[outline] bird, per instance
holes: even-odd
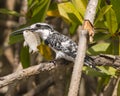
[[[45,43],[47,45],[56,53],[55,59],[64,59],[70,61],[75,62],[75,58],[77,54],[77,51],[78,45],[69,37],[60,33],[57,31],[50,25],[46,23],[37,23],[33,24],[25,28],[23,28],[14,32],[13,34],[19,34],[25,32],[27,30],[34,33],[37,33],[39,36]],[[96,70],[96,68],[93,58],[92,58],[88,55],[86,55],[84,60],[84,64],[92,68],[95,68]]]

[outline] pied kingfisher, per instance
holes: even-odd
[[[74,63],[75,59],[75,58],[77,54],[77,49],[78,45],[68,37],[60,33],[53,29],[53,27],[48,24],[44,23],[36,23],[28,27],[18,30],[12,34],[16,34],[23,33],[27,30],[33,33],[37,33],[39,36],[45,43],[46,44],[56,53],[56,55],[55,59],[59,59],[61,58],[65,59],[69,61],[73,61]],[[87,54],[84,60],[84,64],[93,68],[96,68],[94,64],[94,62],[92,58],[89,56]]]

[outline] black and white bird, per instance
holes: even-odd
[[[46,44],[56,53],[56,55],[55,59],[59,59],[61,58],[65,59],[69,61],[73,61],[74,63],[75,59],[75,58],[77,54],[77,49],[78,45],[68,37],[60,33],[53,29],[53,27],[48,24],[44,23],[36,23],[28,27],[21,29],[15,32],[20,32],[20,33],[25,31],[26,30],[31,31],[29,32],[37,33],[40,37],[45,43]],[[84,61],[85,65],[95,68],[94,62],[92,58],[87,55],[86,56]]]

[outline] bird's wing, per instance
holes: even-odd
[[[75,58],[77,53],[77,46],[78,48],[77,44],[68,37],[59,33],[55,32],[57,33],[54,33],[49,36],[48,37],[46,41],[47,44],[51,44],[49,45],[58,51],[60,51],[66,54],[67,55],[73,57],[71,58]],[[84,62],[85,64],[86,65],[97,70],[100,70],[95,66],[94,61],[90,56],[86,55],[85,58]]]
[[[59,51],[61,51],[67,55],[72,57],[75,58],[76,57],[77,49],[77,44],[68,37],[57,32],[54,33],[49,35],[47,39],[46,40],[49,45],[50,43],[50,46]]]

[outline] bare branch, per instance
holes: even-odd
[[[33,96],[37,94],[50,86],[54,84],[54,81],[52,77],[50,77],[44,81],[33,89],[32,89],[27,93],[22,96]]]
[[[103,96],[116,96],[111,94],[113,93],[116,83],[117,83],[117,78],[112,78],[109,82],[109,83],[104,89]]]
[[[120,56],[109,55],[105,54],[101,54],[96,56],[91,56],[93,59],[97,67],[98,66],[110,66],[120,70]]]
[[[87,45],[87,38],[88,40],[87,36],[88,32],[89,34],[90,38],[89,36],[90,41],[92,41],[92,37],[94,36],[94,32],[92,27],[94,20],[97,6],[98,2],[98,0],[90,0],[88,4],[86,12],[85,17],[84,19],[88,21],[84,21],[83,26],[82,25],[83,30],[81,30],[81,34],[80,35],[77,54],[75,62],[73,71],[72,76],[72,77],[69,89],[68,96],[76,96],[78,95],[78,91],[81,78],[83,63],[84,65],[84,59],[86,51]],[[90,29],[89,27],[90,24]]]
[[[120,77],[118,77],[116,83],[116,84],[113,91],[112,96],[119,96],[119,93],[116,91],[119,91],[119,89]]]
[[[87,20],[88,20],[92,23],[90,24],[93,24],[96,12],[96,8],[98,3],[98,0],[90,0],[88,5],[86,11],[84,19]]]
[[[2,77],[0,77],[0,88],[12,83],[17,80],[21,80],[22,79],[33,75],[38,74],[42,71],[48,71],[54,69],[58,67],[58,65],[61,62],[56,62],[59,63],[55,65],[56,64],[50,63],[41,63],[38,65],[33,66],[22,70],[17,71],[9,75]],[[107,55],[103,54],[101,55],[95,56],[91,56],[96,64],[96,65],[101,66],[105,66],[103,65],[107,66],[111,66],[115,68],[120,69],[120,62],[119,64],[120,60],[120,56]],[[80,66],[81,66],[81,65],[79,62]],[[79,74],[78,74],[79,76],[81,75]],[[75,72],[74,74],[76,74]]]
[[[16,71],[16,72],[6,76],[2,77],[0,77],[0,88],[12,83],[17,80],[21,80],[22,79],[33,75],[38,74],[42,71],[49,71],[55,68],[56,67],[54,63],[41,63],[38,65],[34,66],[24,69],[20,71]]]
[[[82,72],[82,68],[84,63],[84,59],[86,51],[87,39],[88,32],[85,30],[81,30],[80,35],[79,43],[78,50],[75,62],[73,71],[72,75],[71,84],[70,84],[68,96],[77,96],[78,92],[78,90],[80,82]]]

